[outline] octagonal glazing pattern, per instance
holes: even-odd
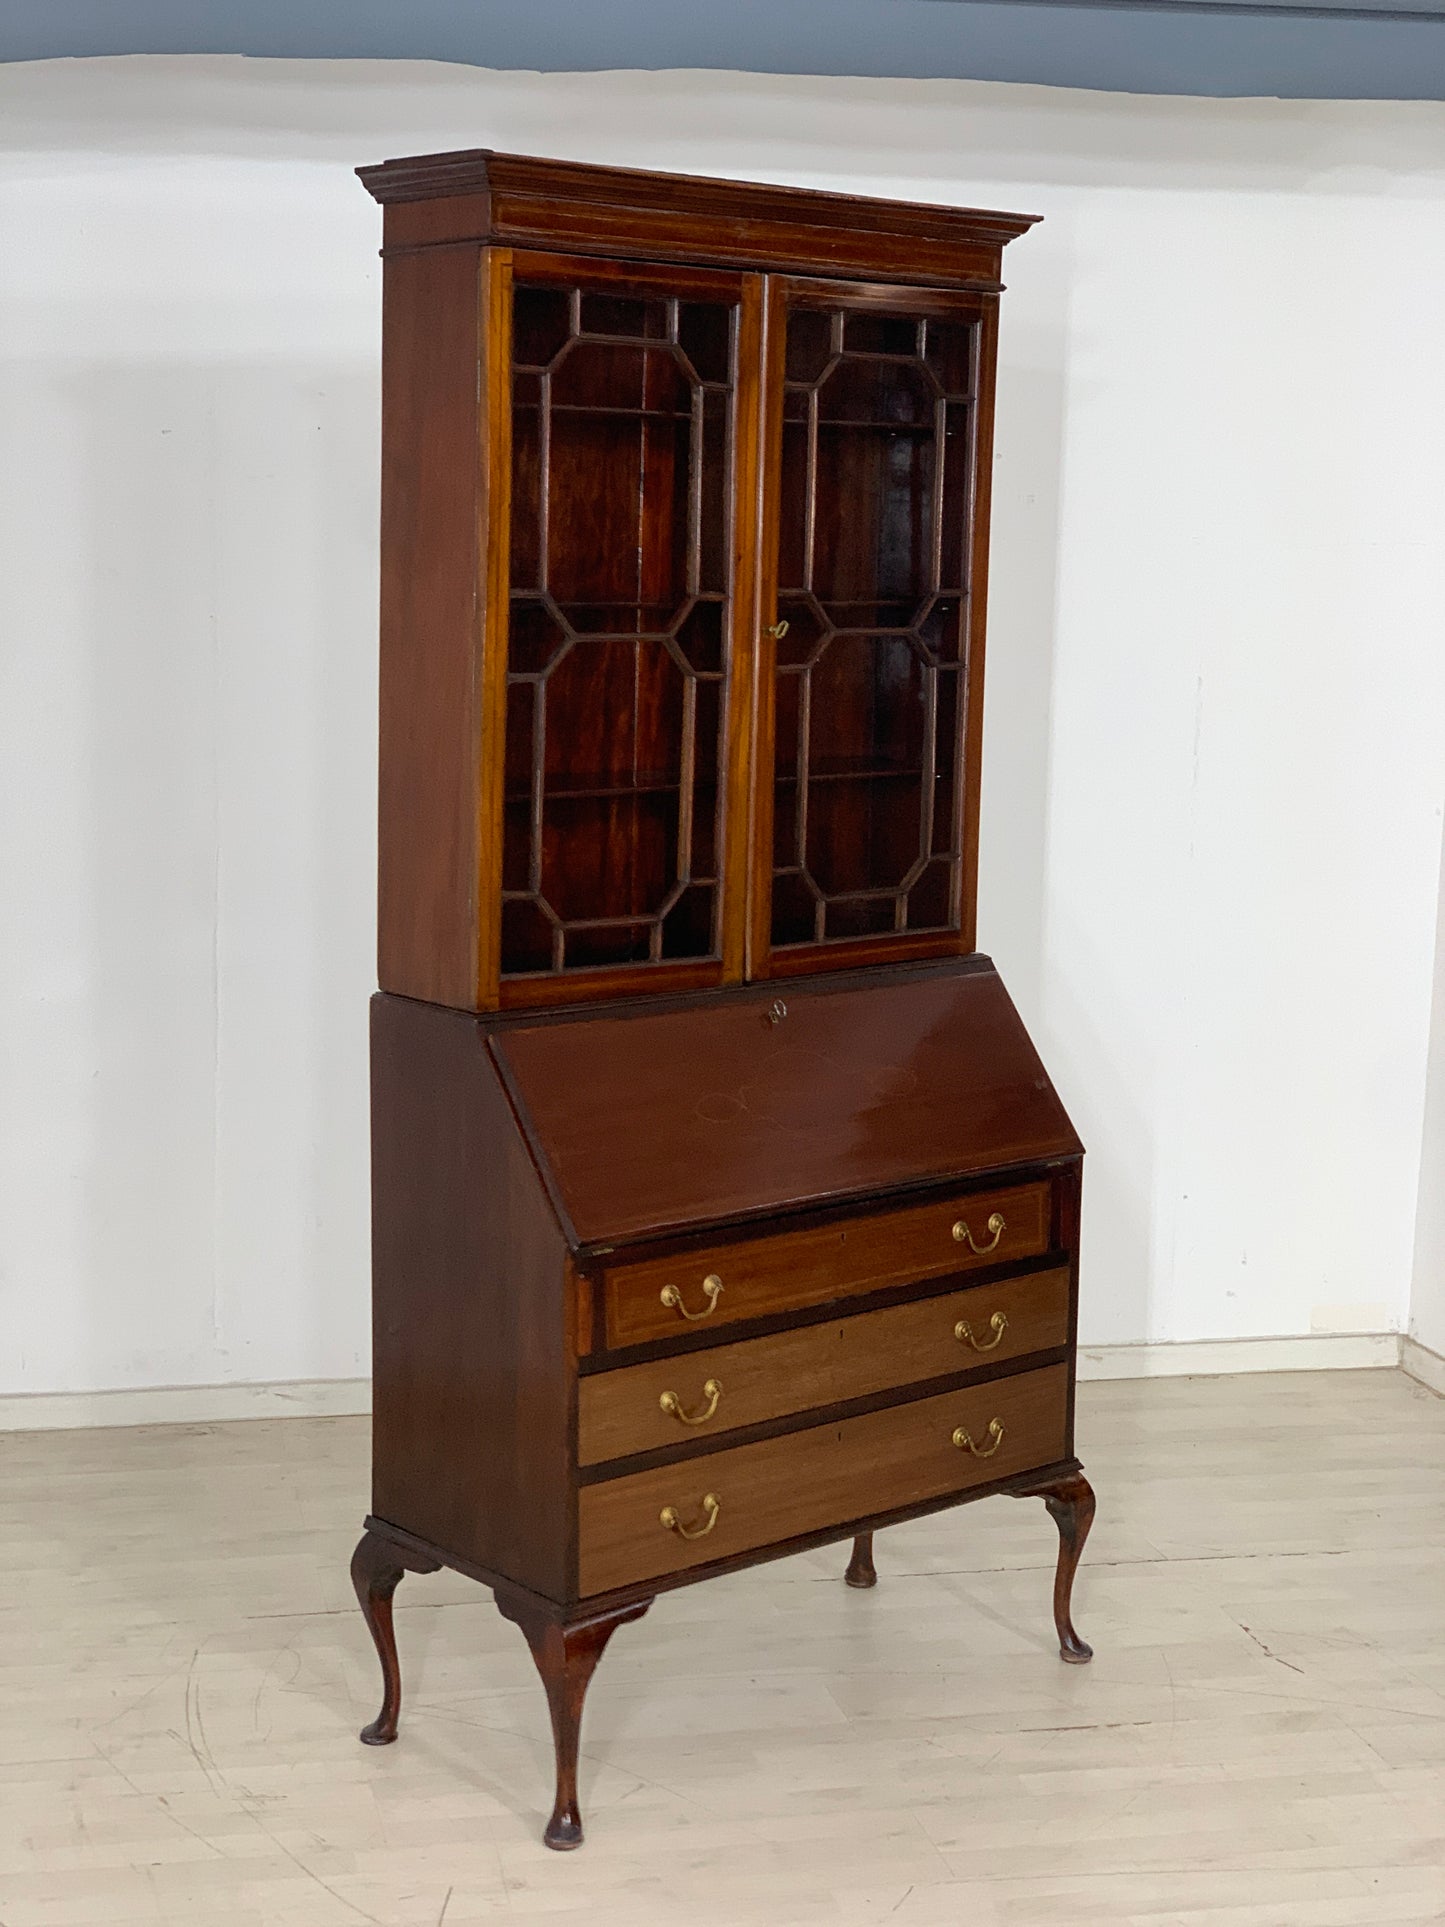
[[[510,603],[503,867],[502,972],[509,975],[714,957],[719,953],[720,769],[728,658],[736,311],[732,304],[619,288],[531,286],[519,281],[514,294]]]
[[[787,313],[782,410],[775,699],[774,837],[771,938],[778,947],[959,927],[963,840],[962,738],[965,710],[978,323],[858,307],[796,306]]]

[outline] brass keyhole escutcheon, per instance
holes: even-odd
[[[702,1290],[709,1303],[700,1311],[689,1311],[683,1300],[682,1295],[677,1285],[669,1284],[663,1287],[659,1295],[661,1303],[666,1307],[677,1310],[686,1320],[695,1321],[706,1318],[714,1311],[723,1287],[720,1277],[715,1273],[706,1275],[702,1282]]]
[[[997,1248],[1006,1227],[1005,1218],[996,1212],[988,1217],[986,1230],[993,1235],[988,1243],[980,1244],[976,1241],[966,1221],[961,1219],[952,1225],[952,1236],[955,1241],[966,1244],[975,1255],[987,1255]]]
[[[720,1380],[709,1377],[702,1387],[705,1403],[692,1413],[685,1411],[676,1393],[668,1390],[661,1394],[659,1404],[663,1412],[690,1426],[703,1424],[714,1416],[723,1389]]]

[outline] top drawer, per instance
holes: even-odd
[[[770,1236],[702,1247],[671,1256],[610,1265],[602,1272],[608,1346],[619,1347],[689,1333],[888,1287],[1030,1256],[1047,1250],[1049,1239],[1049,1185],[1041,1183],[943,1199]]]

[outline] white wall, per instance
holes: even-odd
[[[0,68],[0,1392],[354,1375],[366,1367],[365,1001],[372,983],[373,745],[379,215],[348,170],[394,154],[475,144],[1041,211],[1046,224],[1009,250],[1000,396],[981,923],[1089,1144],[1083,1332],[1094,1343],[1401,1327],[1407,1313],[1422,1135],[1445,769],[1445,368],[1445,108],[1150,100],[986,86],[657,75],[530,76],[438,68],[142,59]]]

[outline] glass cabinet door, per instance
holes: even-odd
[[[624,269],[519,252],[514,258],[511,316],[511,485],[501,937],[502,980],[693,963],[690,981],[716,980],[721,961],[728,693],[732,659],[732,574],[740,277]]]
[[[772,686],[771,872],[766,917],[755,924],[755,949],[770,948],[772,969],[820,967],[880,955],[923,955],[960,948],[966,888],[968,784],[964,749],[969,707],[970,585],[979,381],[984,327],[980,303],[970,298],[792,282],[773,298],[768,402],[777,536],[775,585],[764,582],[764,616],[776,615],[763,647],[762,672]]]

